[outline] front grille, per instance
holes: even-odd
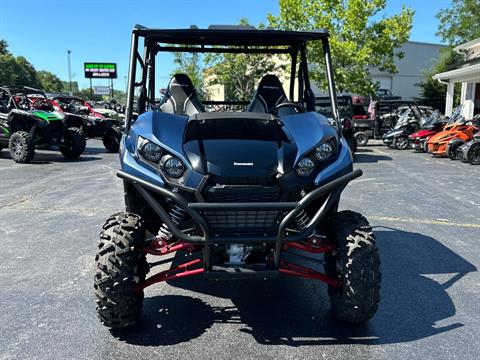
[[[208,202],[267,202],[278,201],[280,194],[280,189],[275,186],[271,187],[259,186],[230,186],[219,185],[206,187],[204,192],[205,200]]]
[[[224,211],[217,210],[202,212],[211,230],[215,233],[230,233],[255,234],[276,233],[280,212],[276,210],[233,210]],[[203,192],[206,202],[211,203],[225,203],[274,202],[279,201],[281,194],[279,186],[245,185],[215,185],[206,187]]]
[[[253,211],[249,210],[237,210],[235,211],[205,211],[204,215],[210,229],[215,233],[230,233],[253,234],[276,233],[280,211],[274,210],[257,210]]]

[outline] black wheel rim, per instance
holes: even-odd
[[[72,149],[73,145],[73,143],[72,139],[69,135],[65,134],[63,140],[59,145],[59,147],[64,149],[68,150]]]
[[[366,137],[364,134],[359,134],[361,135],[357,135],[356,139],[358,143],[363,145],[365,143]]]
[[[470,160],[472,164],[476,165],[480,165],[480,146],[476,146],[472,149],[471,150],[471,155]]]
[[[406,138],[402,137],[398,139],[397,140],[398,148],[403,149],[405,149],[407,147],[408,141]]]
[[[12,144],[12,152],[15,158],[19,158],[22,156],[23,150],[23,144],[20,139],[15,139]]]

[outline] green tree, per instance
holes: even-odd
[[[480,37],[480,28],[478,25],[478,20],[480,17],[480,0],[452,0],[452,4],[449,8],[440,10],[436,16],[439,20],[439,26],[437,34],[446,42],[451,45],[457,45]]]
[[[0,40],[0,84],[5,85],[23,85],[27,86],[38,87],[39,83],[36,77],[36,71],[32,64],[23,56],[14,57],[8,50],[8,43],[4,40]]]
[[[336,86],[339,91],[348,91],[365,95],[373,95],[378,85],[371,80],[368,69],[374,68],[390,73],[396,73],[395,58],[400,58],[404,55],[397,49],[408,40],[412,24],[413,10],[404,7],[399,14],[388,17],[377,16],[386,8],[386,0],[280,0],[280,13],[277,17],[269,13],[268,18],[270,25],[275,28],[287,30],[302,30],[325,29],[329,31],[332,56]],[[311,77],[323,89],[327,88],[326,79],[324,74],[323,57],[320,44],[311,44],[309,48],[309,62],[318,65],[311,71]]]
[[[8,43],[4,40],[0,40],[0,56],[3,55],[7,54],[8,50],[7,51],[8,45]]]
[[[61,80],[54,74],[50,72],[46,71],[37,71],[36,76],[42,89],[43,90],[47,92],[62,92],[63,90],[63,84]]]
[[[244,100],[250,98],[262,76],[268,73],[280,73],[284,66],[274,59],[263,54],[236,54],[228,53],[226,54],[210,54],[206,56],[206,63],[208,67],[206,75],[209,80],[209,85],[222,84],[224,87],[225,100]]]
[[[18,85],[28,86],[37,88],[41,86],[36,76],[36,71],[34,67],[25,57],[21,56],[17,56],[15,59],[14,73],[12,75],[12,83]]]
[[[431,68],[424,71],[423,73],[424,77],[424,81],[416,85],[419,87],[420,92],[420,96],[417,100],[422,104],[427,105],[444,112],[445,108],[446,94],[446,85],[440,83],[431,77],[436,74],[450,70],[452,66],[460,60],[460,55],[454,52],[452,48],[447,48],[442,51],[438,60]],[[455,96],[454,103],[458,103],[460,95],[460,88],[455,88]]]
[[[70,85],[68,81],[62,81],[62,91],[65,92],[69,92],[70,90]],[[72,81],[72,92],[75,93],[79,91],[79,86],[77,81]]]
[[[205,63],[207,68],[205,74],[209,85],[214,85],[219,84],[224,86],[225,100],[242,100],[249,99],[254,91],[259,81],[265,74],[272,73],[281,74],[286,65],[282,64],[281,57],[273,57],[267,54],[242,54],[228,53],[216,54],[212,53],[205,56]],[[241,19],[240,25],[248,25],[248,19]],[[262,23],[257,27],[261,29],[265,27]]]

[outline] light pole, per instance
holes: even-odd
[[[71,96],[73,95],[72,86],[71,68],[71,50],[67,50],[68,64],[68,68],[69,86],[69,95]]]

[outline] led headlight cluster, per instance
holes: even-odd
[[[185,166],[181,160],[177,157],[173,156],[169,154],[164,154],[165,151],[158,145],[152,142],[145,139],[141,139],[139,146],[139,152],[142,157],[149,162],[158,164],[163,173],[169,177],[176,178],[182,177],[185,171]]]
[[[176,178],[180,178],[183,174],[185,170],[185,168],[182,162],[179,158],[172,156],[171,156],[163,162],[163,169],[166,174],[170,177]]]
[[[305,177],[310,176],[313,171],[315,167],[315,164],[313,160],[309,157],[303,157],[298,163],[296,169],[297,174],[303,177]]]
[[[329,140],[331,141],[323,143],[316,148],[309,156],[305,156],[301,158],[296,167],[296,171],[299,176],[306,177],[310,176],[316,168],[318,162],[326,161],[332,158],[335,152],[334,140]]]
[[[318,147],[315,150],[315,158],[320,161],[323,161],[328,159],[333,155],[334,149],[332,145],[331,144],[327,142],[322,144]]]
[[[144,143],[140,149],[141,154],[145,159],[149,161],[158,163],[160,160],[163,152],[162,151],[161,147],[149,141],[148,141]]]

